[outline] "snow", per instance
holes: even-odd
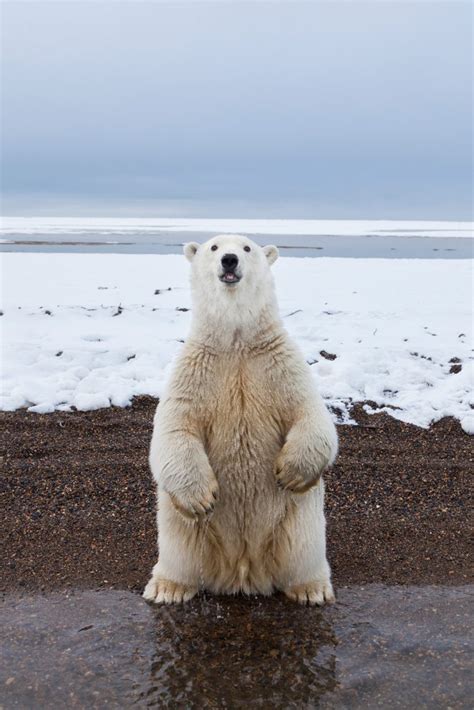
[[[371,401],[394,417],[424,427],[446,415],[458,418],[466,432],[474,433],[472,401],[471,263],[467,260],[413,260],[280,258],[273,267],[284,324],[302,349],[324,398],[341,420],[348,423],[351,403]],[[2,330],[2,382],[0,409],[11,410],[24,407],[39,413],[76,407],[81,410],[128,405],[134,396],[147,394],[159,397],[191,322],[188,264],[182,256],[77,254],[7,253],[2,255],[2,286],[0,326]],[[460,358],[461,372],[450,373],[452,358]],[[320,351],[337,358],[327,360]]]
[[[270,219],[209,219],[187,218],[75,218],[12,217],[5,216],[0,219],[0,235],[18,234],[59,233],[82,233],[99,232],[105,234],[133,232],[153,232],[159,230],[174,232],[197,232],[287,235],[343,236],[384,236],[415,237],[472,238],[474,234],[474,223],[466,221],[348,220]]]

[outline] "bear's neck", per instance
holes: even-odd
[[[245,308],[234,307],[230,306],[226,309],[222,308],[222,303],[194,303],[190,336],[192,340],[215,350],[223,351],[258,347],[272,340],[283,332],[283,327],[275,300],[262,307],[249,306]]]

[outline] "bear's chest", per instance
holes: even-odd
[[[200,420],[204,426],[205,437],[210,445],[228,446],[229,453],[239,451],[239,457],[246,448],[250,451],[269,449],[273,451],[281,445],[288,430],[292,406],[281,377],[268,361],[262,358],[246,359],[235,357],[229,357],[216,361],[212,374],[206,378],[206,383],[202,395]]]

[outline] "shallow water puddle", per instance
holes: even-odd
[[[3,708],[114,707],[220,707],[336,708],[379,707],[471,708],[473,696],[469,618],[473,587],[387,587],[372,585],[339,589],[337,606],[321,610],[298,607],[281,597],[262,599],[200,597],[184,607],[150,607],[137,595],[128,592],[101,590],[15,598],[6,596],[0,612],[3,639],[0,672],[0,703]]]

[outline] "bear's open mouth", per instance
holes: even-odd
[[[222,282],[229,284],[237,283],[239,282],[241,277],[237,276],[237,274],[229,271],[230,272],[226,272],[219,277]]]

